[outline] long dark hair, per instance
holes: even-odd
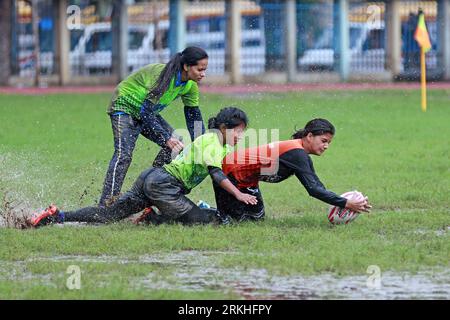
[[[243,124],[247,127],[249,121],[247,116],[245,112],[240,109],[236,107],[226,107],[220,110],[218,114],[214,117],[211,117],[208,121],[208,129],[219,129],[221,125],[225,125],[226,129],[231,129]]]
[[[203,59],[208,58],[206,51],[201,48],[192,46],[186,48],[181,52],[176,53],[165,66],[161,73],[156,82],[151,89],[147,97],[148,99],[152,99],[159,100],[169,86],[171,79],[175,76],[183,69],[183,65],[193,66],[198,64],[198,61]]]
[[[320,135],[327,133],[334,135],[335,133],[335,128],[328,120],[320,118],[316,118],[316,119],[311,120],[306,124],[304,128],[296,131],[292,136],[293,139],[300,139],[306,136],[310,133],[311,133],[315,136]]]

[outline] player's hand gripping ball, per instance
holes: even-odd
[[[358,213],[346,208],[342,208],[335,206],[330,206],[328,213],[328,220],[333,224],[347,224],[356,219],[360,215]],[[343,194],[341,196],[348,199],[362,200],[366,197],[360,192],[353,190],[355,191],[350,191]]]

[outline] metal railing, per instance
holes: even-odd
[[[240,70],[243,75],[262,75],[269,71],[286,72],[286,1],[240,0],[241,29]],[[112,73],[113,36],[111,29],[112,6],[110,2],[103,3],[100,8],[97,1],[80,0],[68,2],[75,10],[67,13],[72,25],[67,25],[70,30],[70,46],[69,59],[71,74],[77,76],[108,75]],[[296,72],[306,74],[326,71],[337,72],[336,63],[336,0],[324,0],[311,2],[296,1]],[[350,74],[363,73],[371,74],[386,71],[387,39],[386,5],[384,1],[349,0],[348,4],[349,60]],[[171,25],[169,14],[169,0],[130,3],[127,8],[128,32],[127,71],[132,72],[149,63],[166,63],[172,55],[169,43],[170,30],[176,26]],[[229,39],[227,1],[188,1],[184,7],[184,44],[203,47],[210,56],[208,74],[222,75],[227,72],[227,48]],[[401,37],[401,73],[417,73],[419,69],[419,49],[413,37],[419,8],[424,9],[427,25],[433,47],[427,55],[427,69],[438,69],[438,1],[400,1]],[[36,69],[35,56],[33,52],[37,39],[32,32],[32,13],[28,1],[16,0],[13,13],[12,66],[13,73],[24,78],[33,76]],[[40,59],[39,70],[42,75],[50,75],[57,71],[55,51],[56,36],[55,25],[56,12],[52,8],[53,0],[39,0],[38,5]]]

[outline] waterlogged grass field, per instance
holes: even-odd
[[[328,188],[337,193],[357,189],[369,197],[374,209],[346,226],[330,226],[326,217],[328,205],[310,197],[295,177],[279,184],[261,184],[268,217],[263,223],[226,226],[135,226],[129,221],[103,226],[55,226],[32,230],[0,227],[0,298],[5,299],[70,299],[109,298],[141,299],[316,298],[402,298],[401,291],[408,297],[427,297],[437,292],[438,297],[449,298],[450,276],[436,276],[448,273],[450,257],[450,90],[429,90],[429,110],[424,114],[420,109],[420,92],[410,90],[376,90],[370,91],[336,91],[233,95],[202,94],[201,107],[205,119],[230,104],[241,106],[249,115],[251,129],[279,129],[279,139],[288,139],[294,130],[316,116],[328,118],[338,130],[329,150],[321,157],[313,157],[317,174]],[[94,204],[98,200],[107,166],[113,152],[112,135],[109,119],[105,112],[111,94],[56,94],[43,96],[0,95],[0,187],[3,215],[13,211],[31,213],[53,203],[65,210]],[[151,163],[157,151],[157,146],[140,136],[123,189],[127,190],[141,171]],[[188,196],[196,202],[200,199],[215,204],[209,177]],[[185,128],[181,103],[164,110],[163,115],[175,128]],[[381,288],[371,290],[367,282],[375,275],[381,275]],[[422,286],[410,288],[404,277],[420,276]]]

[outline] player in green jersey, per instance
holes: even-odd
[[[153,167],[160,167],[172,160],[172,155],[177,155],[184,147],[180,137],[173,135],[173,128],[164,120],[159,113],[180,96],[184,105],[184,113],[188,130],[192,140],[205,132],[202,116],[199,107],[199,94],[198,83],[204,78],[208,63],[208,55],[203,49],[196,47],[189,47],[177,54],[166,64],[151,64],[144,67],[129,76],[118,84],[108,109],[111,120],[114,139],[114,153],[109,165],[104,182],[103,190],[98,206],[104,206],[112,202],[119,194],[128,169],[130,165],[137,138],[140,134],[157,144],[162,148],[153,162]]]
[[[37,227],[53,223],[72,222],[82,222],[105,223],[118,221],[152,206],[157,207],[161,212],[161,217],[165,217],[169,220],[185,224],[223,222],[221,215],[216,210],[208,209],[201,209],[185,196],[209,175],[210,175],[215,183],[232,195],[238,200],[246,204],[258,204],[255,196],[239,191],[222,172],[222,160],[227,155],[242,136],[248,123],[248,118],[242,110],[234,107],[229,107],[221,110],[216,117],[209,119],[208,126],[211,131],[198,137],[179,154],[172,162],[161,167],[151,167],[143,172],[138,178],[130,190],[108,207],[88,207],[73,211],[63,212],[53,205],[33,216],[29,220],[29,226]]]

